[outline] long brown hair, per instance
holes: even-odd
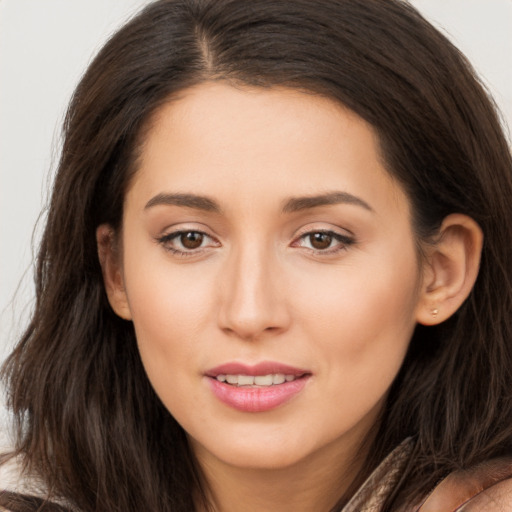
[[[485,235],[480,274],[469,298],[452,318],[436,327],[417,326],[402,368],[393,385],[368,459],[356,482],[364,478],[392,448],[409,435],[415,438],[413,453],[396,489],[386,502],[386,512],[426,493],[445,473],[512,451],[512,159],[494,107],[463,55],[408,4],[399,0],[161,0],[149,5],[110,39],[87,70],[70,103],[63,130],[63,148],[36,270],[36,307],[29,326],[2,370],[18,429],[16,453],[23,456],[29,468],[43,479],[52,495],[62,496],[82,511],[123,512],[143,510],[189,512],[205,494],[201,476],[187,444],[185,433],[157,398],[146,377],[138,353],[132,324],[117,317],[108,305],[97,255],[95,229],[102,222],[120,228],[124,193],[137,167],[137,158],[148,120],[158,107],[185,88],[207,80],[222,80],[265,87],[280,85],[326,96],[347,106],[371,124],[377,132],[388,172],[402,184],[413,206],[413,223],[419,241],[434,236],[446,214],[460,212],[477,220]],[[340,507],[350,497],[340,496]]]

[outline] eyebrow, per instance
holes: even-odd
[[[369,211],[374,212],[373,208],[366,202],[358,197],[346,192],[336,191],[317,195],[291,198],[286,201],[282,209],[282,213],[293,213],[317,207],[339,204],[349,204],[359,206]],[[144,209],[146,210],[159,205],[171,205],[196,209],[209,212],[220,213],[221,209],[216,201],[206,196],[186,193],[160,193],[147,202]]]
[[[191,208],[209,212],[220,213],[221,210],[219,206],[214,200],[207,197],[193,194],[179,193],[172,194],[168,193],[162,193],[155,196],[147,202],[144,209],[146,210],[158,205],[172,205]]]
[[[304,197],[298,197],[289,199],[283,206],[283,213],[292,213],[317,207],[339,204],[347,204],[359,206],[369,211],[374,212],[373,208],[366,202],[360,198],[349,193],[340,191],[336,191],[323,194]]]

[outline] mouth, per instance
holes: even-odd
[[[242,412],[265,412],[276,408],[284,404],[301,393],[312,374],[305,370],[277,363],[269,363],[265,362],[257,365],[245,365],[237,363],[229,363],[215,368],[204,374],[208,379],[211,391],[222,403]]]

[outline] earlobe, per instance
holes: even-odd
[[[132,319],[125,289],[120,256],[116,248],[114,231],[110,225],[104,224],[98,227],[96,231],[96,235],[98,254],[99,259],[102,270],[104,284],[107,296],[110,304],[115,313],[120,317],[126,320]]]
[[[416,317],[417,322],[424,325],[433,325],[441,323],[456,312],[469,295],[478,276],[483,240],[483,233],[478,224],[471,218],[462,214],[451,214],[444,219],[440,229],[440,235],[436,243],[427,248],[427,252],[420,298],[418,302]]]

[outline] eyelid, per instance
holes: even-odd
[[[320,227],[316,227],[313,225],[307,225],[300,229],[295,235],[291,244],[292,247],[299,247],[314,254],[323,256],[334,255],[342,251],[347,250],[349,246],[354,245],[356,241],[355,237],[352,233],[345,229],[324,226]],[[305,247],[299,244],[299,242],[307,237],[319,233],[330,235],[339,242],[335,247],[320,249]]]
[[[221,245],[217,238],[205,231],[207,230],[192,227],[182,226],[181,227],[170,230],[161,235],[155,237],[155,241],[163,247],[167,251],[179,257],[188,257],[197,255],[212,247],[218,247]],[[186,233],[197,233],[210,240],[210,243],[206,246],[202,246],[195,249],[182,249],[171,246],[171,242]]]
[[[345,250],[356,242],[354,235],[346,229],[332,226],[317,226],[309,224],[298,230],[294,236],[290,246],[295,247],[299,247],[312,253],[324,256],[332,255]],[[167,251],[173,254],[181,257],[185,257],[197,255],[209,249],[222,246],[219,240],[205,229],[192,226],[176,225],[172,229],[168,229],[165,233],[155,237],[155,242],[159,244]],[[202,244],[196,248],[180,248],[172,246],[172,242],[177,239],[182,235],[187,233],[196,233],[206,238],[209,242],[204,247]],[[328,247],[324,249],[317,249],[313,247],[306,247],[300,242],[308,237],[319,233],[325,234],[332,237],[338,243],[333,247]]]
[[[305,234],[319,232],[331,232],[337,235],[349,238],[355,238],[355,234],[353,232],[346,228],[326,222],[313,222],[308,223],[297,230],[294,236],[296,238],[301,236]]]

